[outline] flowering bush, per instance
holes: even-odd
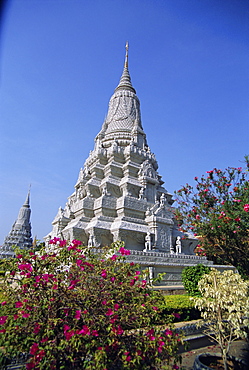
[[[151,324],[158,310],[151,289],[137,265],[125,262],[125,255],[131,253],[120,243],[115,243],[113,252],[107,249],[98,251],[82,247],[81,242],[74,240],[68,245],[66,241],[55,238],[51,242],[51,248],[42,250],[37,253],[22,251],[15,260],[10,261],[4,287],[6,298],[1,304],[0,329],[0,344],[2,351],[0,358],[0,365],[4,363],[6,357],[12,358],[21,353],[29,353],[26,369],[94,369],[100,370],[123,369],[177,369],[177,350],[181,340],[168,324],[164,329],[154,328]]]
[[[176,212],[176,216],[183,231],[192,230],[199,239],[200,243],[197,249],[198,253],[206,255],[210,259],[217,263],[226,263],[234,265],[242,275],[249,277],[249,266],[248,262],[249,256],[249,192],[248,171],[241,168],[234,168],[230,167],[225,170],[216,169],[207,172],[207,176],[203,176],[199,179],[195,177],[196,184],[195,188],[187,184],[175,194],[180,208]],[[249,158],[245,156],[247,168],[249,167]]]

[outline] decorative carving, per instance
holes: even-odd
[[[176,241],[176,254],[181,254],[182,253],[181,244],[181,237],[179,236],[177,236]]]
[[[150,232],[147,232],[147,235],[145,237],[145,247],[144,251],[152,250],[151,249],[151,236]]]

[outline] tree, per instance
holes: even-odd
[[[113,250],[105,248],[99,252],[87,247],[82,247],[80,241],[74,240],[69,244],[64,240],[53,238],[50,248],[35,253],[22,251],[9,264],[9,274],[7,274],[3,288],[6,296],[0,305],[1,312],[0,321],[0,368],[7,358],[12,358],[22,353],[30,355],[25,369],[75,369],[99,370],[126,369],[166,369],[179,368],[176,364],[178,347],[181,341],[169,324],[162,328],[154,328],[153,321],[158,312],[156,295],[151,294],[151,287],[144,278],[139,266],[125,261],[125,256],[131,252],[125,249],[123,243],[116,243]]]
[[[249,158],[245,157],[247,169],[229,167],[224,170],[215,168],[199,179],[195,177],[196,184],[195,189],[192,185],[187,184],[175,193],[179,207],[176,211],[176,215],[180,228],[184,231],[192,230],[200,242],[198,246],[197,251],[201,254],[207,255],[208,259],[212,260],[216,263],[225,264],[231,264],[236,267],[241,274],[245,277],[249,277],[249,185],[248,178]]]
[[[200,298],[192,298],[195,302],[195,307],[201,311],[201,315],[204,320],[200,325],[204,325],[204,332],[213,340],[219,344],[224,365],[224,369],[227,370],[227,358],[231,343],[238,338],[246,338],[247,334],[245,330],[249,322],[248,318],[249,304],[248,292],[249,282],[243,280],[239,274],[227,270],[222,273],[217,270],[212,268],[210,273],[203,276],[199,282],[198,287],[202,295]]]

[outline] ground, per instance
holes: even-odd
[[[183,347],[181,350],[182,354],[182,370],[192,370],[194,361],[196,356],[201,353],[219,353],[219,346],[212,343],[206,338],[199,338],[189,342],[188,352],[182,352],[184,351]],[[249,342],[244,340],[239,340],[232,343],[230,352],[229,353],[233,356],[237,357],[244,360],[249,368]]]

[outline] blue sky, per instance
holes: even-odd
[[[133,84],[140,100],[143,125],[150,148],[155,153],[166,189],[172,193],[187,182],[193,183],[194,176],[199,176],[214,167],[241,166],[245,154],[249,153],[249,2],[244,0],[30,0],[13,0],[7,2],[1,30],[0,73],[0,244],[10,230],[31,184],[32,232],[41,240],[51,229],[51,223],[60,205],[64,207],[67,197],[73,192],[78,173],[94,144],[94,138],[100,129],[107,111],[109,99],[118,83],[122,72],[125,52],[125,41],[129,41],[129,68]]]

